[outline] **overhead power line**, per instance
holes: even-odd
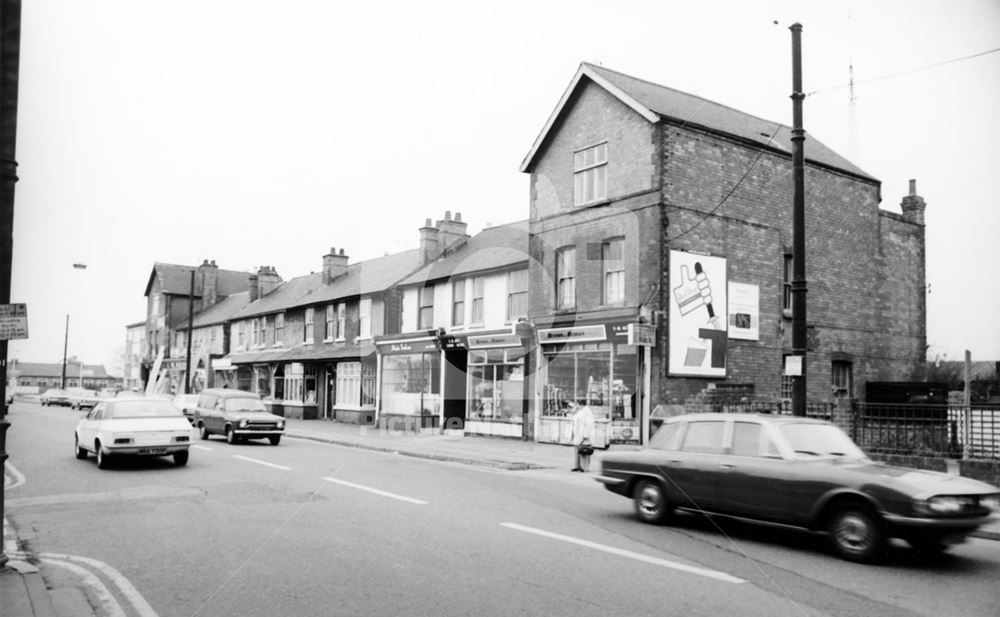
[[[998,52],[1000,52],[1000,48],[992,49],[944,61],[936,63],[913,68],[893,73],[862,80],[856,80],[843,84],[832,86],[811,91],[806,94],[807,97],[816,94],[851,87],[860,84],[869,83],[897,77],[908,74],[976,58]]]

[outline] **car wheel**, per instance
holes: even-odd
[[[635,513],[642,522],[650,524],[662,524],[667,520],[672,510],[662,487],[658,482],[651,480],[640,480],[633,491]]]
[[[183,466],[187,464],[189,457],[189,450],[174,452],[173,456],[174,462],[176,466]]]
[[[275,446],[279,445],[279,444],[281,440],[281,436],[279,435],[275,435],[277,436],[269,436],[270,445]]]
[[[236,436],[235,432],[231,427],[227,427],[226,432],[226,439],[227,443],[231,444],[235,444],[239,442],[239,438]]]
[[[77,435],[75,435],[75,450],[76,458],[81,460],[86,459],[88,455],[88,451],[79,445],[79,440]]]
[[[835,552],[841,557],[847,560],[863,563],[870,563],[876,561],[881,555],[885,546],[885,538],[880,522],[876,516],[869,508],[859,505],[849,505],[836,510],[830,519],[828,528]]]
[[[208,429],[206,425],[203,424],[199,427],[200,431],[200,436],[202,440],[208,440],[210,436],[209,430]]]
[[[111,460],[111,455],[104,452],[100,442],[95,443],[95,448],[97,460],[97,465],[99,469],[105,469],[109,468]]]

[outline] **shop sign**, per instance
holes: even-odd
[[[633,345],[649,347],[654,347],[656,343],[656,333],[655,326],[651,324],[646,324],[630,323],[628,326],[628,344]]]
[[[544,344],[555,344],[579,342],[600,341],[606,341],[607,337],[604,325],[591,325],[593,326],[570,327],[546,329],[538,329],[539,343]]]
[[[0,304],[0,340],[24,339],[28,339],[28,329],[26,303],[15,303],[13,304]]]
[[[437,339],[433,338],[422,338],[420,339],[410,339],[381,343],[377,345],[379,352],[384,355],[393,355],[428,352],[438,351]]]
[[[474,335],[470,334],[467,339],[469,349],[480,349],[510,347],[517,347],[522,345],[522,338],[514,334],[494,334]]]

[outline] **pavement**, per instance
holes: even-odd
[[[508,438],[445,434],[432,430],[419,433],[383,429],[318,420],[287,419],[285,436],[320,442],[384,452],[396,455],[515,471],[550,469],[570,474],[574,455],[571,447]],[[4,520],[4,545],[9,561],[0,568],[0,617],[93,617],[95,613],[80,588],[49,588],[37,567],[38,560],[28,551],[15,529]],[[980,529],[973,536],[1000,542],[1000,520],[994,520],[991,524]],[[602,451],[594,454],[593,469],[598,468]],[[633,446],[612,446],[611,451],[637,449]],[[10,479],[5,472],[5,487]]]

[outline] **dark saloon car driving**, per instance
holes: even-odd
[[[888,537],[897,537],[922,550],[937,551],[964,540],[968,534],[991,519],[1000,506],[1000,488],[956,475],[890,466],[871,461],[839,428],[827,422],[795,416],[738,414],[692,414],[669,418],[653,436],[648,446],[640,451],[614,452],[604,455],[599,480],[610,491],[632,499],[637,517],[647,523],[664,523],[675,509],[734,517],[828,533],[835,552],[846,560],[873,562],[882,554]]]
[[[214,434],[225,436],[228,443],[233,444],[249,439],[268,439],[272,445],[278,445],[284,432],[284,418],[269,412],[258,394],[238,390],[222,388],[214,388],[201,391],[194,412],[194,424],[199,430],[202,439],[207,440]]]

